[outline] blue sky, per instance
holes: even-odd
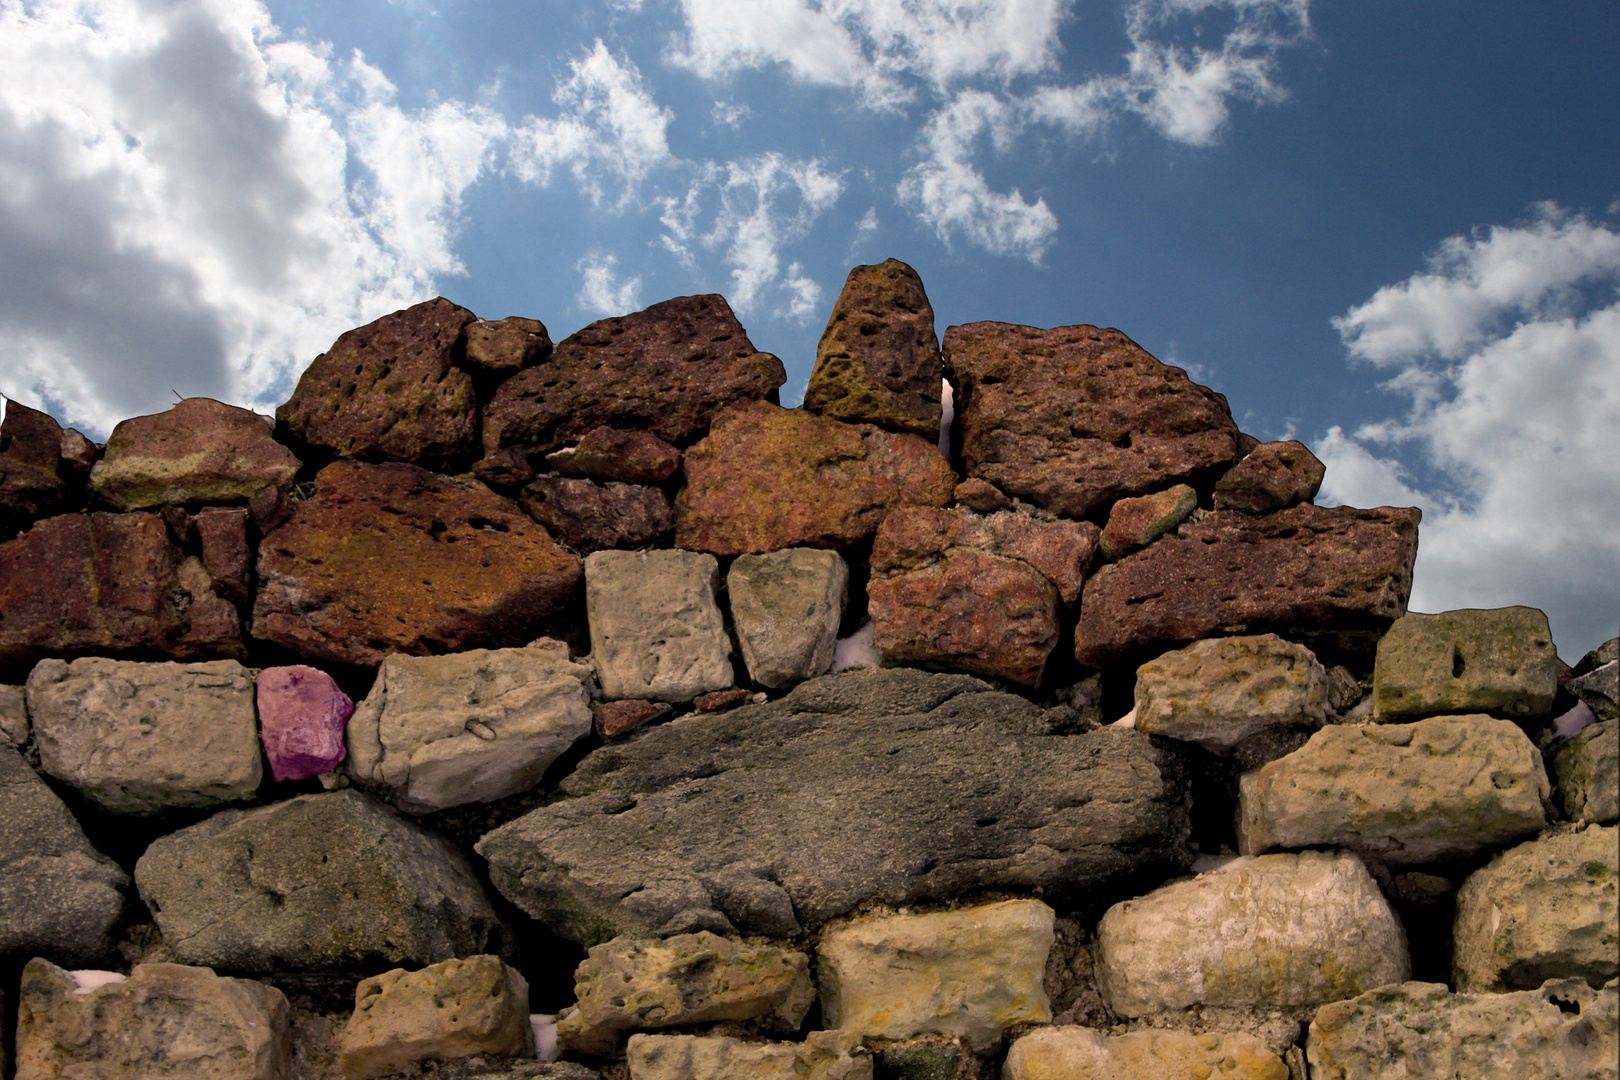
[[[559,339],[594,319],[696,291],[726,293],[757,345],[784,358],[789,404],[803,391],[824,319],[850,265],[897,256],[919,269],[943,328],[971,320],[1112,325],[1226,394],[1246,431],[1304,439],[1330,465],[1323,501],[1424,506],[1415,610],[1525,603],[1548,610],[1566,660],[1615,633],[1620,608],[1620,105],[1620,12],[1610,0],[957,0],[600,0],[596,3],[386,0],[0,0],[0,391],[103,439],[113,423],[197,394],[273,409],[307,363],[344,329],[439,293],[486,317],[535,316]]]

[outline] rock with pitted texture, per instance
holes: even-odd
[[[731,643],[717,601],[719,583],[718,562],[710,555],[673,550],[633,552],[601,551],[586,558],[586,603],[594,660],[603,695],[609,699],[634,698],[671,702],[688,701],[702,693],[732,687]]]
[[[1114,503],[1101,534],[1099,547],[1103,558],[1112,561],[1153,542],[1178,525],[1197,507],[1197,494],[1189,485],[1180,484],[1159,492],[1120,500]]]
[[[627,1049],[630,1080],[792,1080],[873,1080],[873,1063],[857,1034],[838,1031],[811,1031],[803,1043],[759,1043],[719,1036],[667,1035],[638,1034],[631,1037]]]
[[[113,429],[102,457],[90,473],[89,488],[102,502],[122,511],[149,509],[167,505],[198,506],[246,503],[263,488],[289,489],[302,463],[290,450],[275,440],[264,418],[248,410],[205,398],[188,398],[166,412],[124,420]]]
[[[1327,717],[1328,674],[1308,649],[1270,634],[1212,639],[1166,653],[1137,669],[1135,686],[1136,728],[1144,732],[1195,742],[1216,753],[1226,753],[1252,735],[1271,728],[1320,728]]]
[[[328,674],[306,665],[292,665],[263,669],[254,681],[261,741],[275,781],[297,780],[334,770],[345,758],[345,731],[355,705]]]
[[[552,535],[582,556],[601,550],[644,547],[671,528],[671,512],[667,497],[658,488],[614,482],[601,484],[585,479],[551,476],[537,478],[526,486],[518,496],[518,504]]]
[[[874,541],[872,560],[874,574],[893,575],[927,569],[955,548],[970,548],[1027,564],[1052,584],[1064,605],[1077,601],[1098,543],[1098,527],[1089,523],[1058,520],[1042,520],[1027,514],[1009,511],[981,515],[959,509],[904,508],[888,516]]]
[[[74,495],[74,473],[63,461],[64,430],[49,415],[7,399],[3,421],[0,425],[0,540],[9,540],[37,519],[62,512]]]
[[[1213,1032],[1197,1035],[1181,1031],[1138,1031],[1114,1035],[1084,1027],[1041,1028],[1017,1039],[1009,1051],[1003,1073],[1004,1080],[1140,1080],[1144,1078],[1197,1077],[1203,1080],[1289,1080],[1290,1071],[1281,1058],[1253,1035],[1241,1032]]]
[[[828,672],[847,598],[849,568],[839,553],[816,549],[794,548],[758,555],[739,555],[726,574],[731,614],[746,669],[752,682],[772,688],[786,688],[804,680]]]
[[[1433,614],[1409,614],[1397,620],[1379,642],[1372,695],[1374,719],[1381,722],[1404,721],[1442,714],[1483,713],[1516,720],[1544,719],[1550,714],[1557,687],[1559,663],[1546,614],[1537,609],[1522,606],[1483,610],[1469,609]]]
[[[1213,495],[1215,509],[1234,510],[1252,514],[1265,514],[1314,499],[1325,475],[1325,466],[1307,447],[1295,440],[1261,443],[1217,481]]]
[[[916,435],[890,433],[868,424],[847,424],[805,412],[758,403],[733,408],[716,417],[709,436],[686,452],[685,469],[688,484],[674,503],[677,546],[722,555],[765,552],[798,546],[843,548],[871,537],[886,516],[902,506],[944,506],[951,498],[957,478],[934,444]],[[770,477],[769,490],[761,487],[761,477]]]
[[[465,330],[465,354],[462,363],[467,370],[480,378],[502,380],[545,361],[551,355],[553,348],[547,329],[540,321],[530,318],[511,316],[500,320],[477,320],[467,324]]]
[[[1557,748],[1554,758],[1555,786],[1565,815],[1571,819],[1591,822],[1612,823],[1620,819],[1620,719],[1591,725]]]
[[[1261,517],[1221,510],[1187,523],[1146,548],[1094,573],[1085,585],[1074,655],[1081,663],[1094,667],[1211,637],[1289,630],[1382,630],[1405,613],[1417,547],[1418,509],[1326,508],[1304,505]]]
[[[602,482],[616,481],[631,484],[659,484],[669,479],[680,466],[681,453],[672,445],[648,431],[622,431],[601,425],[584,434],[575,445],[547,454],[545,460],[549,466],[565,476],[596,480]]]
[[[868,423],[937,440],[940,429],[942,361],[934,326],[934,314],[916,270],[891,258],[880,264],[857,266],[850,271],[818,344],[815,364],[804,395],[804,408],[816,414],[852,423]]]
[[[399,461],[439,470],[471,458],[478,449],[479,415],[473,380],[459,365],[465,353],[467,327],[477,319],[474,314],[441,297],[393,313],[364,326],[346,332],[305,370],[291,398],[276,410],[278,432],[313,455],[376,461]]]
[[[416,971],[397,969],[362,980],[355,989],[355,1008],[341,1036],[340,1061],[345,1080],[368,1080],[404,1070],[418,1060],[452,1061],[485,1054],[511,1056],[533,1054],[533,1044],[529,1023],[529,987],[523,976],[496,957],[488,954],[444,961]]]
[[[1237,431],[1224,396],[1192,382],[1183,370],[1163,364],[1117,330],[1081,325],[1047,330],[994,322],[949,327],[944,338],[945,368],[955,392],[956,419],[968,475],[985,478],[1005,493],[1073,518],[1093,516],[1118,499],[1144,494],[1227,467],[1238,459]]]
[[[507,380],[496,393],[484,414],[483,443],[486,454],[517,445],[532,454],[544,454],[576,441],[599,426],[648,431],[680,447],[705,435],[715,414],[731,404],[772,399],[787,376],[779,358],[755,349],[724,298],[714,294],[675,298],[630,315],[605,319],[587,326],[559,344],[550,359]]]
[[[472,480],[447,478],[410,465],[336,462],[317,475],[315,496],[299,503],[290,520],[261,541],[258,568],[260,582],[252,634],[313,661],[375,666],[390,652],[421,654],[524,644],[563,616],[581,578],[581,564],[513,503]]]

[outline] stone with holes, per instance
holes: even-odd
[[[1379,642],[1373,689],[1373,716],[1380,722],[1402,721],[1449,713],[1484,713],[1516,720],[1542,719],[1549,715],[1557,691],[1558,659],[1546,615],[1536,608],[1509,607],[1500,609],[1451,611],[1438,614],[1409,614],[1396,621]]]

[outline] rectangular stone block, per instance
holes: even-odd
[[[1549,716],[1557,689],[1558,659],[1545,613],[1523,606],[1486,610],[1467,609],[1434,614],[1408,614],[1392,624],[1379,643],[1374,673],[1373,716],[1380,722],[1399,722],[1443,714],[1482,713],[1510,719],[1537,719]]]

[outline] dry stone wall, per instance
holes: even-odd
[[[781,361],[755,349],[722,296],[681,297],[553,341],[537,319],[486,320],[439,298],[347,332],[312,364],[274,420],[201,398],[119,424],[105,448],[11,403],[0,440],[0,1076],[316,1080],[411,1076],[625,1080],[1075,1080],[1110,1077],[1615,1077],[1620,999],[1617,641],[1565,666],[1534,608],[1408,614],[1420,514],[1412,508],[1316,507],[1323,465],[1299,442],[1262,443],[1238,430],[1226,400],[1111,329],[975,323],[937,334],[922,280],[903,262],[855,268],[831,312],[802,409],[780,406]],[[942,377],[954,391],[955,423],[940,433]]]

